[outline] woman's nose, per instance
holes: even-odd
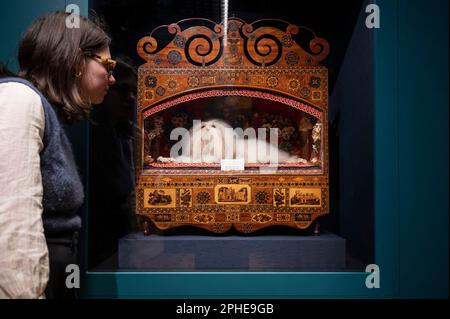
[[[115,84],[116,82],[116,80],[113,75],[110,75],[108,79],[108,84],[111,85]]]

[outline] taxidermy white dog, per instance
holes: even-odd
[[[189,163],[220,163],[222,159],[244,159],[244,163],[306,163],[307,161],[297,156],[293,156],[283,151],[278,149],[278,129],[270,128],[270,144],[266,140],[266,129],[262,128],[258,130],[258,138],[253,128],[248,128],[244,131],[240,128],[233,129],[230,125],[223,121],[218,119],[213,119],[203,122],[195,119],[192,127],[189,131],[183,128],[177,128],[172,131],[170,136],[171,140],[177,140],[181,136],[181,140],[176,143],[171,149],[170,158],[159,157],[157,161],[164,162]]]

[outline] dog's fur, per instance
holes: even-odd
[[[199,127],[193,126],[188,133],[190,138],[184,138],[184,142],[182,147],[185,151],[189,147],[189,156],[183,155],[168,159],[160,157],[159,161],[164,162],[190,163],[195,162],[196,158],[198,162],[207,163],[220,163],[222,159],[226,159],[226,142],[231,143],[231,141],[226,141],[226,133],[225,129],[232,127],[221,119],[213,119],[201,123]],[[270,163],[270,158],[269,154],[274,154],[278,151],[278,163],[306,163],[306,160],[289,154],[288,153],[278,149],[278,147],[264,141],[259,141],[257,137],[249,137],[251,138],[237,140],[232,151],[232,159],[244,158],[245,163]],[[240,143],[244,143],[244,154],[238,154],[236,145]],[[265,154],[258,154],[258,143],[264,143],[264,145],[259,144],[259,149],[266,150]]]

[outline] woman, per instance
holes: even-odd
[[[56,12],[37,19],[25,33],[20,43],[18,56],[21,78],[1,77],[0,82],[0,211],[0,298],[65,298],[74,296],[74,289],[68,289],[65,284],[67,264],[76,264],[76,250],[78,231],[82,225],[77,211],[84,201],[84,193],[73,155],[71,146],[64,131],[66,123],[88,118],[92,105],[102,102],[110,86],[116,82],[112,74],[115,64],[109,52],[110,38],[99,26],[86,18],[80,17],[80,28],[66,28],[67,13]]]

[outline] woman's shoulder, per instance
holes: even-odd
[[[21,78],[12,77],[10,78],[0,78],[0,93],[8,96],[12,96],[18,93],[21,99],[27,98],[35,100],[38,99],[40,100],[41,98],[33,84],[26,80]]]
[[[21,82],[10,81],[6,82],[0,82],[0,102],[3,115],[18,115],[26,116],[27,114],[30,116],[37,116],[41,117],[43,114],[43,106],[41,96],[31,87],[22,81]]]
[[[26,80],[19,78],[9,78],[1,79],[0,77],[0,87],[1,93],[5,94],[10,95],[10,93],[18,93],[22,95],[22,98],[31,98],[36,99],[36,98],[40,99],[40,97],[36,90],[32,84]]]
[[[6,78],[0,78],[0,84],[4,90],[12,90],[22,92],[25,94],[31,95],[35,95],[39,97],[37,90],[32,83],[27,80],[24,79],[19,77],[8,77]]]

